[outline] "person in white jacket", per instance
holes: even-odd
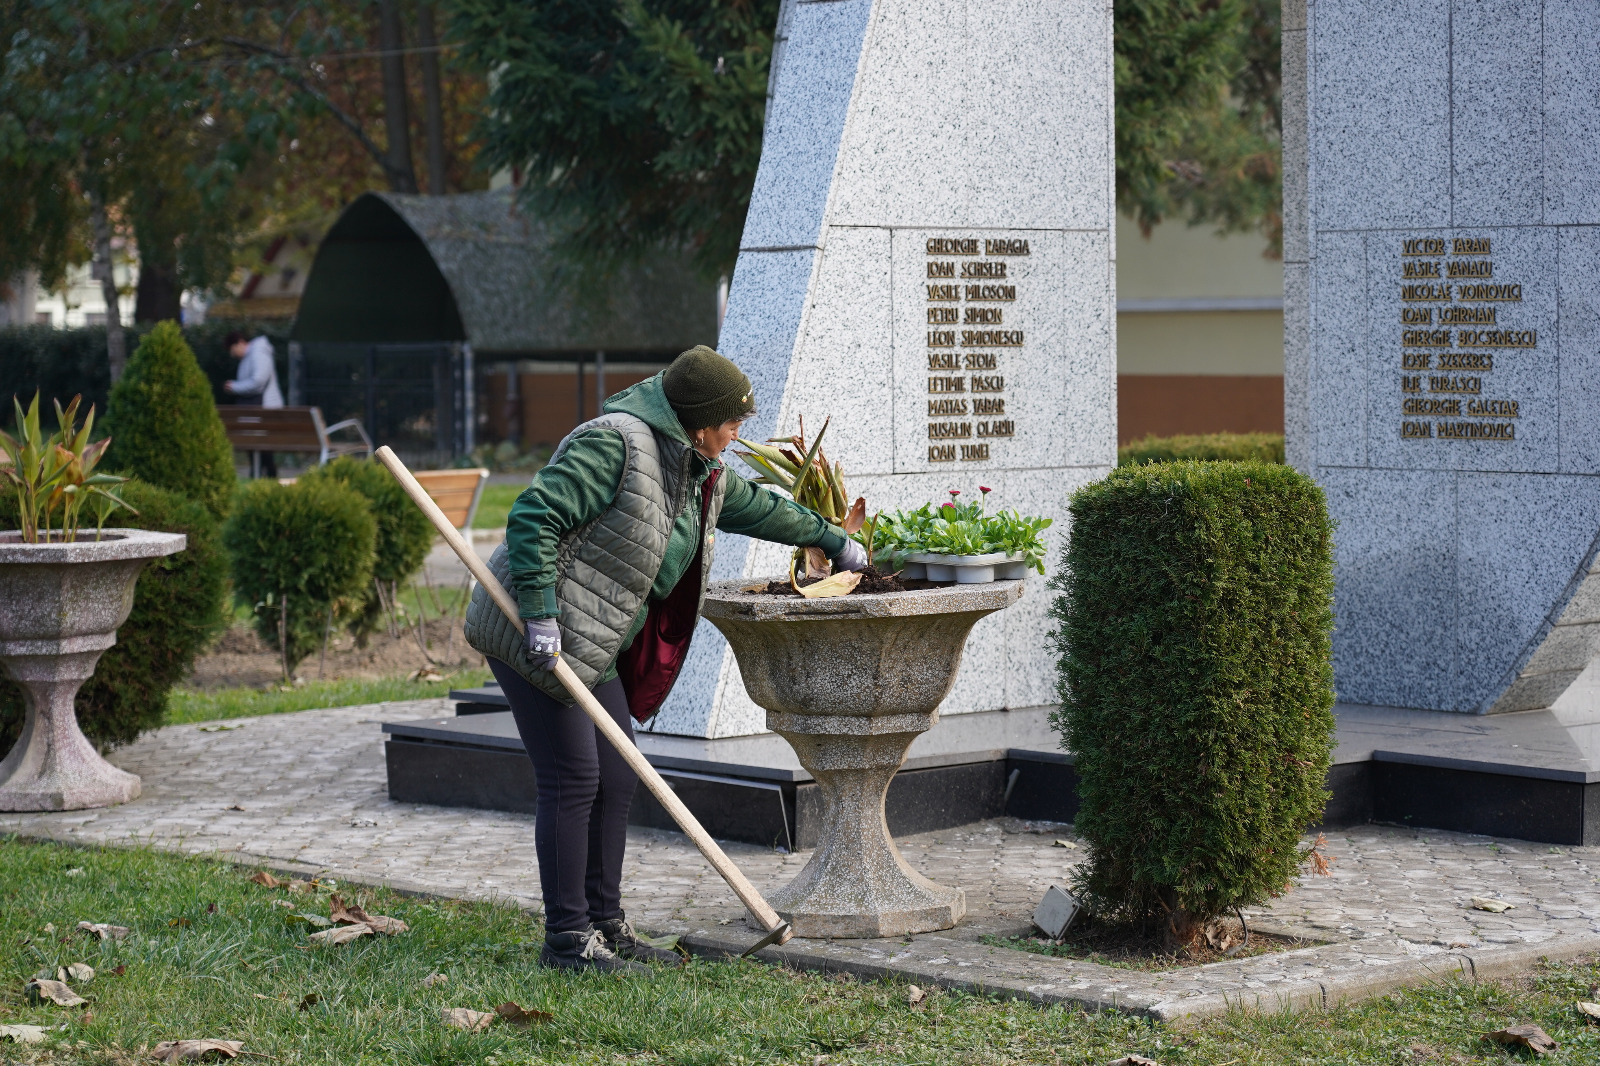
[[[224,382],[224,390],[235,397],[236,403],[253,404],[268,408],[280,408],[284,406],[284,400],[277,381],[273,346],[265,335],[259,335],[250,340],[243,332],[235,331],[227,335],[225,343],[231,355],[240,361],[238,378]],[[277,474],[274,452],[260,452],[259,469],[262,476],[275,478]]]

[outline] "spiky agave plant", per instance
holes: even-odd
[[[859,541],[866,522],[866,501],[859,496],[850,504],[841,463],[829,461],[821,447],[831,416],[807,446],[802,417],[798,435],[772,438],[763,444],[740,438],[738,443],[749,450],[734,452],[758,474],[754,481],[784,490],[797,502],[817,512],[827,521]],[[803,567],[807,577],[819,582],[830,577],[831,566],[819,548],[798,548],[791,559],[790,584],[804,595],[843,594],[848,592],[860,578],[847,582],[841,574],[825,588],[798,585],[798,571]]]

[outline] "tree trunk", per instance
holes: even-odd
[[[404,46],[399,0],[380,0],[380,46],[382,53],[381,65],[384,94],[384,116],[387,150],[384,166],[391,191],[414,194],[418,189],[410,149],[406,82],[402,50]]]
[[[106,306],[107,349],[110,383],[114,385],[120,380],[126,364],[126,343],[121,321],[111,248],[111,229],[103,198],[98,191],[90,191],[90,217],[94,241],[91,273],[100,281],[102,293]]]
[[[172,261],[171,248],[162,248],[154,241],[148,246],[142,241],[139,248],[140,269],[137,287],[134,317],[136,323],[152,323],[167,320],[181,322],[181,290],[178,282],[176,263]],[[151,254],[156,251],[167,252],[166,256]]]
[[[428,192],[432,195],[443,195],[446,191],[446,167],[442,110],[442,100],[439,58],[432,5],[425,3],[417,7],[417,43],[422,50],[420,55],[425,112],[425,123],[427,146]]]

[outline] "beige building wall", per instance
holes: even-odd
[[[1255,234],[1217,236],[1211,228],[1168,222],[1143,237],[1136,223],[1122,216],[1118,225],[1118,437],[1123,443],[1149,434],[1268,431],[1282,433],[1283,312],[1281,260],[1264,257],[1265,241]]]

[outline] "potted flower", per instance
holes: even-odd
[[[91,442],[93,407],[81,427],[76,425],[78,398],[64,411],[56,404],[58,431],[47,436],[41,431],[37,394],[26,411],[15,402],[18,437],[0,432],[7,463],[0,465],[0,484],[13,489],[20,507],[20,530],[0,531],[0,666],[24,690],[25,718],[20,739],[0,764],[0,811],[76,810],[125,802],[140,794],[140,778],[107,764],[83,735],[75,717],[74,698],[131,610],[136,579],[147,561],[183,550],[187,539],[181,534],[105,528],[105,520],[124,505],[114,487],[124,479],[94,471],[110,440]],[[86,507],[96,520],[92,534],[83,528]]]
[[[951,500],[935,508],[931,503],[909,512],[897,512],[881,517],[880,543],[895,561],[904,560],[903,578],[968,583],[1023,579],[1030,570],[1043,574],[1045,549],[1041,533],[1053,523],[1049,518],[1023,516],[1014,510],[990,514],[985,511],[990,488],[980,485],[979,502],[960,504],[961,490],[949,490]]]

